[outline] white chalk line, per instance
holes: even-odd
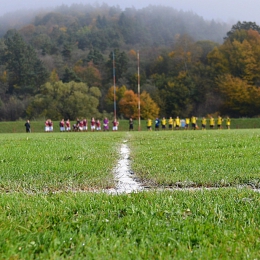
[[[115,179],[116,183],[116,187],[114,188],[105,190],[105,192],[113,194],[118,194],[127,193],[138,192],[144,190],[144,187],[137,181],[136,180],[134,174],[131,169],[130,156],[130,152],[129,148],[127,144],[127,140],[126,139],[122,145],[121,144],[120,151],[120,158],[114,170]]]

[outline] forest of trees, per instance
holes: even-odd
[[[0,41],[0,120],[6,120],[50,118],[54,120],[69,118],[73,120],[77,117],[100,117],[112,115],[114,107],[114,91],[116,95],[117,115],[121,118],[137,117],[138,96],[137,51],[140,55],[141,116],[144,120],[149,117],[171,117],[205,116],[212,114],[228,115],[234,117],[251,117],[260,115],[260,27],[253,22],[237,22],[232,28],[226,24],[207,21],[193,13],[180,11],[166,7],[151,6],[138,10],[131,8],[124,10],[104,4],[96,7],[85,5],[62,6],[51,12],[39,13],[28,23],[14,29],[8,27],[8,21],[4,33],[4,26],[0,27],[1,36]],[[114,74],[116,86],[114,86]]]

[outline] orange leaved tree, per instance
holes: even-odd
[[[124,95],[119,102],[119,106],[120,112],[125,116],[123,117],[129,118],[131,117],[135,119],[138,118],[138,96],[131,90],[126,90],[124,94]]]
[[[128,118],[133,117],[131,118],[137,119],[139,115],[138,110],[138,104],[139,98],[138,100],[138,95],[136,94],[131,90],[126,90],[124,94],[124,95],[119,102],[119,107],[120,111],[124,116],[124,117]],[[159,108],[157,104],[153,101],[149,94],[145,91],[141,93],[140,98],[140,117],[144,119],[150,118],[154,118],[158,117],[159,113]]]

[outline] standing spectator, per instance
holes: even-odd
[[[26,133],[30,133],[31,131],[30,122],[28,119],[25,124],[26,132]]]
[[[222,124],[223,120],[221,116],[218,116],[217,123],[218,130],[219,129],[223,128],[222,127]]]
[[[65,123],[63,118],[60,122],[60,132],[64,132],[65,130]]]
[[[164,116],[161,121],[162,129],[163,130],[167,129],[166,128],[166,120]]]
[[[118,129],[119,122],[118,122],[116,118],[115,118],[113,122],[113,131],[117,131]]]
[[[228,116],[226,119],[226,128],[229,129],[230,129],[231,121],[231,120]]]
[[[70,121],[71,120],[67,119],[66,124],[66,131],[71,131],[71,128]]]
[[[105,117],[103,121],[103,130],[105,131],[109,131],[109,121],[107,117]]]
[[[201,121],[201,124],[202,130],[205,130],[206,128],[207,121],[205,117],[203,117]]]
[[[169,130],[173,130],[173,120],[171,116],[168,121],[168,124]]]
[[[91,126],[91,131],[94,132],[96,128],[96,122],[93,116],[91,119],[91,124],[90,122]]]
[[[211,115],[210,120],[209,124],[210,122],[210,129],[214,129],[215,124],[215,120]]]
[[[159,118],[156,118],[155,123],[155,130],[158,131],[159,131],[160,122]]]
[[[129,122],[129,131],[131,131],[132,130],[133,132],[133,126],[134,122],[132,118],[133,117],[130,117]]]

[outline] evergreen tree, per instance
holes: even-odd
[[[42,84],[44,84],[48,78],[48,73],[42,62],[38,59],[35,50],[31,46],[26,44],[21,36],[16,32],[7,32],[5,39],[5,43],[6,47],[3,59],[5,65],[8,73],[8,77],[9,87],[8,92],[11,94],[16,93],[24,95],[27,94],[32,94],[36,92]]]

